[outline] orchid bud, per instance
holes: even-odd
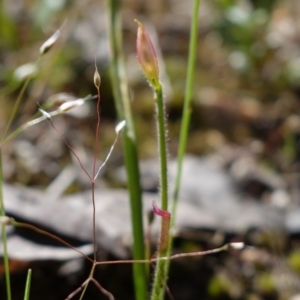
[[[139,63],[147,79],[152,86],[155,87],[159,84],[159,69],[157,56],[154,47],[148,34],[145,28],[142,23],[135,19],[134,21],[136,22],[138,26],[137,39],[136,46]]]
[[[154,214],[159,216],[162,217],[162,224],[160,233],[158,249],[159,253],[161,253],[163,252],[167,249],[169,240],[169,231],[170,227],[171,213],[165,210],[160,209],[155,203],[154,201],[152,204]]]

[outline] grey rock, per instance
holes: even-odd
[[[182,177],[182,186],[179,197],[179,202],[176,215],[176,232],[180,234],[187,229],[201,229],[221,230],[222,232],[241,233],[252,228],[258,228],[265,229],[271,227],[284,227],[284,211],[269,203],[265,204],[249,199],[245,200],[239,192],[231,176],[212,159],[187,156],[184,161]],[[4,184],[4,198],[6,211],[17,218],[21,218],[50,229],[55,232],[90,243],[92,239],[92,208],[91,191],[82,192],[73,195],[63,196],[57,199],[48,194],[34,189]],[[104,188],[95,190],[96,200],[96,230],[98,249],[108,250],[121,257],[127,256],[132,239],[128,191],[124,189],[110,189]],[[159,201],[157,193],[144,192],[143,196],[144,216],[152,207],[152,202],[156,201],[159,206]],[[147,170],[148,178],[152,175],[155,183],[157,174],[156,165],[152,160],[149,164],[145,163],[141,170]],[[175,181],[176,161],[170,163],[169,177],[171,183]],[[153,234],[157,234],[159,222],[157,217],[153,227]],[[292,225],[287,225],[287,229],[292,229]],[[299,224],[295,227],[300,228],[300,221]],[[174,188],[170,184],[171,191]],[[12,246],[14,241],[10,240]]]

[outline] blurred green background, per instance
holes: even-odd
[[[204,154],[215,150],[227,143],[234,143],[248,147],[253,142],[260,146],[260,150],[276,168],[287,168],[298,156],[295,144],[299,128],[299,119],[297,115],[300,78],[299,41],[298,34],[299,28],[298,11],[300,6],[296,0],[274,1],[244,1],[217,0],[201,2],[199,46],[197,61],[194,107],[188,153]],[[22,81],[16,69],[37,59],[40,45],[65,22],[60,40],[43,59],[22,103],[15,126],[25,123],[37,109],[36,102],[43,103],[52,95],[64,92],[80,97],[96,93],[93,83],[94,62],[95,58],[102,77],[101,92],[101,111],[102,115],[101,134],[102,152],[112,143],[116,116],[109,77],[109,46],[107,32],[106,1],[84,1],[44,0],[40,1],[3,1],[0,14],[1,45],[0,66],[1,109],[0,122],[1,129],[6,122]],[[138,18],[144,21],[159,49],[169,120],[170,153],[173,157],[176,153],[185,83],[190,20],[193,1],[123,1],[124,50],[127,64],[128,77],[132,95],[132,105],[137,126],[141,157],[151,157],[156,155],[155,127],[153,117],[153,99],[137,63],[135,51],[136,26],[132,19]],[[93,130],[95,126],[95,116],[88,111],[96,105],[93,101],[85,112],[81,112],[64,123],[70,133],[74,130],[78,143],[90,149],[93,144]],[[7,170],[6,179],[19,180],[12,163],[12,169]],[[33,184],[40,184],[30,178],[20,180]],[[55,153],[54,162],[61,154]],[[64,148],[63,144],[56,147]]]
[[[299,172],[300,140],[299,98],[300,94],[300,2],[296,0],[240,0],[202,1],[199,26],[200,31],[191,129],[188,144],[188,153],[203,155],[218,151],[229,144],[254,151],[261,163],[281,173]],[[41,44],[63,24],[61,37],[50,52],[43,57],[25,95],[13,126],[14,129],[28,121],[37,110],[37,102],[43,104],[52,96],[59,93],[68,93],[80,98],[96,92],[93,82],[95,58],[102,79],[101,88],[101,104],[100,155],[104,158],[115,137],[116,115],[108,70],[110,57],[107,22],[107,6],[105,1],[87,1],[47,0],[35,1],[3,0],[0,6],[0,130],[4,128],[25,76],[18,67],[37,61]],[[122,3],[124,51],[141,158],[153,157],[157,155],[153,96],[138,65],[135,51],[136,25],[133,18],[143,21],[156,45],[160,58],[169,122],[170,157],[176,156],[186,76],[190,20],[192,13],[192,0],[145,1],[129,0]],[[5,147],[3,155],[5,180],[10,182],[45,187],[58,175],[70,159],[70,153],[60,138],[46,122],[31,128]],[[208,288],[210,297],[222,299],[278,299],[268,272],[262,268],[261,272],[255,279],[253,295],[249,292],[247,298],[241,296],[249,286],[232,271],[223,267],[212,278]],[[81,151],[88,157],[93,149],[96,120],[95,109],[96,101],[91,101],[74,114],[56,117],[55,123],[77,151]],[[109,164],[118,165],[123,161],[120,142]],[[294,252],[290,259],[292,266],[299,266],[299,252]],[[192,267],[189,261],[185,263]]]

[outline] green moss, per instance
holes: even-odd
[[[294,270],[298,273],[300,274],[300,251],[294,251],[289,255],[288,260],[288,265]]]
[[[265,294],[273,293],[275,289],[275,284],[272,275],[266,273],[262,273],[257,275],[255,281],[255,285],[256,289]]]
[[[217,297],[223,294],[227,294],[229,293],[230,285],[231,284],[228,278],[221,274],[218,274],[212,278],[209,284],[208,289],[208,294],[213,297]]]

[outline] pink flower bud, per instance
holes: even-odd
[[[134,21],[138,24],[137,40],[136,45],[139,63],[147,79],[152,86],[155,87],[159,84],[159,69],[157,56],[154,47],[148,34],[145,28],[142,23],[135,19]]]
[[[170,212],[163,210],[158,207],[154,201],[152,204],[154,214],[155,214],[163,218],[164,219],[169,219],[171,215]]]
[[[169,233],[171,217],[171,213],[165,210],[160,209],[155,203],[154,201],[152,204],[154,214],[158,215],[158,216],[162,217],[161,227],[159,241],[158,247],[158,251],[159,253],[163,253],[167,249],[169,240]]]

